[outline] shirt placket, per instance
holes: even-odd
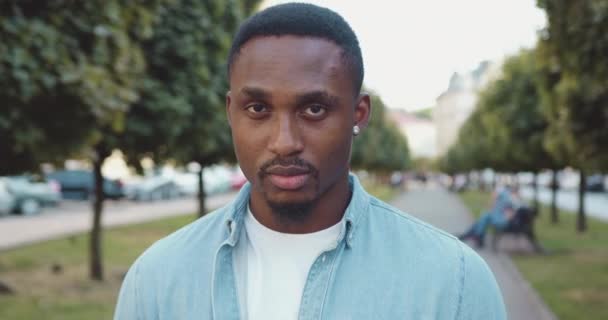
[[[214,319],[240,319],[240,314],[238,302],[238,296],[236,288],[236,283],[233,270],[233,264],[232,253],[233,247],[226,243],[218,250],[216,257],[213,278],[213,288],[212,297]]]
[[[309,271],[302,295],[298,319],[301,320],[316,320],[321,318],[326,297],[328,291],[335,271],[337,259],[343,249],[344,241],[340,241],[337,248],[323,253],[315,260]]]

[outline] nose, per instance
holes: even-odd
[[[277,116],[274,126],[269,146],[269,150],[279,156],[289,156],[299,154],[303,149],[303,143],[298,126],[296,122],[297,120],[289,114],[283,114]]]

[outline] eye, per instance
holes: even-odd
[[[307,117],[315,119],[319,119],[323,117],[326,114],[327,110],[324,106],[320,105],[313,105],[306,107],[303,112],[303,114]]]
[[[268,112],[270,110],[265,105],[261,104],[251,104],[245,108],[250,115],[255,116],[260,116]]]

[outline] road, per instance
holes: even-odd
[[[608,222],[608,193],[595,193],[587,192],[585,199],[586,211],[588,215],[604,221]],[[568,210],[576,213],[578,209],[578,195],[577,191],[571,190],[558,190],[557,203],[560,209]],[[550,204],[551,200],[551,190],[546,188],[539,188],[539,202],[546,204]],[[527,199],[532,199],[533,195],[533,188],[526,187],[521,189],[521,195]]]
[[[89,202],[78,201],[62,201],[56,208],[46,208],[40,215],[26,216],[13,215],[0,218],[0,251],[23,245],[85,232],[91,229],[92,221],[92,210]],[[102,225],[105,227],[125,225],[159,219],[166,217],[189,214],[194,214],[197,209],[197,200],[193,198],[183,198],[174,200],[144,203],[139,203],[125,200],[117,201],[105,201],[102,218]],[[207,202],[208,208],[213,209],[224,205],[234,197],[235,193],[227,193],[208,197]]]

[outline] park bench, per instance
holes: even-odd
[[[498,243],[503,236],[508,234],[524,236],[532,246],[534,251],[537,253],[543,253],[544,251],[543,247],[539,244],[534,231],[534,222],[537,215],[537,209],[533,207],[522,206],[517,209],[514,217],[505,228],[494,228],[494,235],[492,241],[492,249],[496,252],[498,247]]]

